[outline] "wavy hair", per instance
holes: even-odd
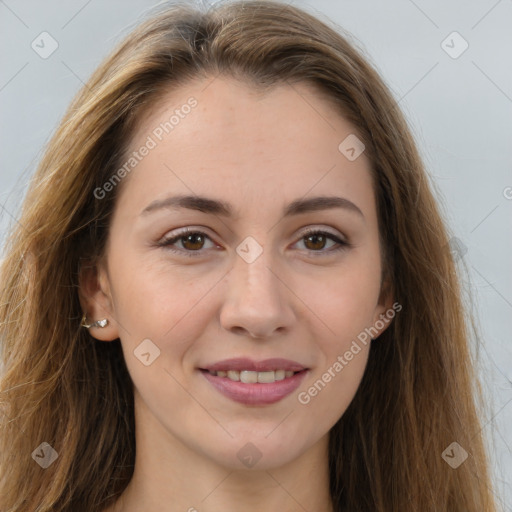
[[[47,147],[25,197],[18,221],[7,238],[1,271],[0,312],[1,355],[4,367],[0,383],[0,403],[3,415],[0,434],[0,512],[88,512],[109,506],[120,496],[132,476],[135,458],[133,383],[125,365],[119,339],[111,343],[96,343],[80,325],[79,276],[85,261],[95,262],[103,254],[119,186],[100,201],[93,195],[119,168],[139,119],[168,91],[199,77],[229,76],[264,90],[278,84],[308,82],[354,127],[366,146],[376,198],[384,271],[390,282],[394,299],[404,307],[378,341],[372,342],[366,372],[352,403],[329,433],[330,492],[336,512],[446,511],[455,512],[496,511],[479,409],[483,399],[470,343],[475,329],[450,247],[450,233],[409,128],[392,94],[351,36],[302,9],[272,1],[222,2],[207,10],[183,2],[167,5],[146,19],[106,58],[73,100]],[[456,470],[443,460],[442,452],[453,442],[458,442],[470,455]],[[33,452],[46,441],[59,455],[46,470],[34,462]]]

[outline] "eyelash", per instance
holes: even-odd
[[[189,234],[201,235],[211,240],[211,238],[204,232],[187,228],[177,234],[169,238],[165,238],[158,242],[156,245],[172,252],[189,257],[196,257],[201,256],[204,252],[204,250],[191,251],[184,249],[177,249],[171,246]],[[317,229],[309,229],[301,235],[300,240],[312,235],[326,235],[326,237],[336,242],[340,246],[326,250],[322,250],[316,251],[310,250],[306,251],[314,254],[314,258],[322,255],[336,253],[340,251],[346,250],[352,246],[351,244],[342,240],[330,232]]]

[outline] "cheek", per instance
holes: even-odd
[[[372,326],[380,290],[380,266],[363,255],[359,258],[355,257],[347,260],[347,265],[329,271],[329,279],[316,280],[317,286],[313,287],[311,282],[302,281],[301,295],[306,297],[311,321],[317,325],[315,341],[321,355],[318,364],[310,378],[299,390],[304,394],[297,397],[299,403],[317,413],[334,421],[345,411],[357,391],[365,370],[370,347],[371,334],[368,328]]]
[[[369,344],[365,345],[358,342],[350,344],[346,351],[341,351],[329,360],[328,364],[318,369],[309,381],[298,390],[297,397],[298,407],[303,408],[313,417],[322,419],[322,427],[326,424],[332,426],[344,413],[354,397],[362,379],[365,369],[369,351]],[[346,358],[349,353],[350,359]]]
[[[112,271],[112,281],[116,283],[115,290],[115,302],[116,316],[119,321],[123,353],[128,370],[138,392],[150,409],[163,421],[166,408],[162,408],[162,404],[172,404],[172,410],[189,410],[191,405],[189,395],[183,390],[183,384],[186,380],[183,364],[187,354],[204,331],[212,313],[208,312],[210,292],[219,279],[209,273],[198,275],[197,268],[193,278],[193,271],[181,273],[179,268],[170,265],[138,263],[137,267],[126,259]],[[194,412],[202,419],[200,407]],[[142,355],[149,352],[149,358]],[[134,268],[138,268],[136,272],[130,271]]]
[[[192,327],[192,332],[199,329],[203,316],[197,314],[197,307],[203,301],[207,300],[208,295],[220,278],[219,274],[198,269],[200,267],[174,265],[166,261],[147,262],[142,259],[131,264],[127,259],[112,270],[112,280],[115,284],[115,305],[116,313],[122,325],[121,330],[129,337],[152,337],[156,339],[173,338],[176,331],[183,331],[183,322]],[[189,322],[191,315],[195,321]]]
[[[369,341],[365,344],[344,334],[329,344],[324,341],[322,352],[326,358],[314,370],[311,376],[300,388],[297,392],[296,401],[296,407],[302,414],[306,426],[312,421],[316,434],[324,434],[342,417],[352,401],[358,389],[364,374],[370,347]]]
[[[380,267],[366,258],[354,256],[347,260],[337,267],[328,269],[321,275],[306,278],[302,276],[297,277],[294,290],[309,308],[311,315],[317,318],[316,322],[320,325],[325,333],[324,339],[336,340],[334,344],[338,348],[372,324],[380,293]]]
[[[205,275],[200,278],[192,279],[178,269],[167,266],[163,270],[162,265],[148,264],[143,261],[134,262],[127,258],[117,258],[118,265],[111,264],[112,291],[115,307],[115,317],[118,324],[122,348],[127,367],[135,386],[148,402],[154,401],[154,405],[171,400],[177,407],[184,406],[186,402],[183,391],[178,382],[183,382],[183,374],[181,366],[187,352],[204,330],[207,319],[204,308],[207,303],[208,292],[216,284],[212,276]]]

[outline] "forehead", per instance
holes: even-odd
[[[370,164],[364,153],[352,162],[339,150],[340,143],[357,132],[314,87],[306,83],[282,83],[264,91],[229,78],[218,77],[194,81],[169,91],[140,120],[130,144],[127,157],[144,146],[151,146],[125,181],[128,189],[136,188],[140,202],[155,199],[172,191],[219,197],[231,196],[233,203],[263,203],[281,196],[290,201],[312,192],[317,195],[337,192],[355,196],[372,195]],[[138,201],[133,193],[132,200]]]

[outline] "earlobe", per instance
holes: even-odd
[[[107,318],[89,323],[88,324],[86,313],[84,313],[82,317],[81,324],[81,326],[86,328],[89,329],[94,327],[103,328],[107,326],[108,324],[108,320]]]
[[[381,292],[377,308],[376,309],[373,325],[374,329],[378,331],[377,335],[373,337],[372,341],[380,337],[385,330],[389,327],[395,315],[394,302],[392,290],[389,281],[386,280],[381,288]]]
[[[373,322],[372,327],[372,332],[376,332],[372,337],[372,341],[376,341],[390,325],[391,321],[387,314],[387,308],[385,312],[380,312],[376,311],[376,315]],[[382,311],[381,308],[378,310]]]
[[[114,310],[110,294],[110,288],[107,274],[105,268],[101,265],[85,265],[80,268],[79,283],[79,298],[82,309],[82,318],[80,324],[83,329],[88,329],[92,337],[101,341],[112,341],[120,337],[117,326],[114,320]]]

